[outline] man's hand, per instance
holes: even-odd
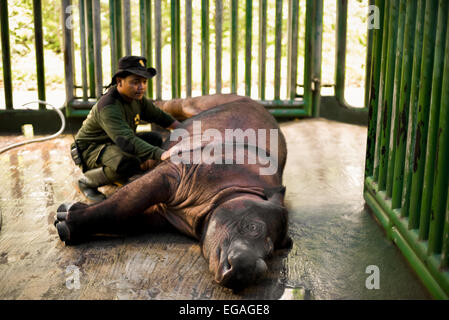
[[[164,152],[161,156],[161,160],[164,161],[168,159],[172,156],[176,154],[181,150],[182,147],[179,143],[168,150]]]
[[[177,120],[176,120],[166,129],[176,129],[181,123]]]

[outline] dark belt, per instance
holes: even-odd
[[[71,144],[71,155],[72,159],[76,165],[83,167],[84,167],[84,162],[82,157],[82,153],[76,141],[75,142]]]

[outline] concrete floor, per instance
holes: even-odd
[[[63,202],[83,199],[73,186],[82,172],[72,164],[68,150],[73,137],[66,135],[47,142],[31,144],[0,154],[0,208],[3,220],[0,235],[0,299],[429,299],[428,294],[392,242],[386,239],[383,231],[364,207],[363,192],[363,177],[367,128],[319,119],[285,122],[281,126],[288,142],[288,157],[283,182],[287,186],[286,203],[290,213],[290,231],[294,244],[289,253],[272,258],[269,276],[259,285],[250,287],[238,294],[215,284],[196,242],[178,233],[156,233],[109,239],[101,239],[68,248],[60,241],[53,224],[57,207]],[[364,273],[369,265],[377,265],[380,273],[380,288],[370,290],[365,287],[365,281],[370,274]],[[1,136],[0,148],[25,138],[20,136]],[[105,187],[105,193],[114,191]]]

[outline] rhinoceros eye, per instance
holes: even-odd
[[[248,236],[254,238],[260,237],[264,233],[265,229],[265,226],[263,222],[254,220],[249,220],[244,218],[240,221],[239,226],[239,232],[243,235]]]

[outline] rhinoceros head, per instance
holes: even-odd
[[[208,261],[210,271],[214,273],[216,282],[226,287],[236,290],[240,290],[249,285],[256,282],[266,274],[267,270],[266,260],[269,259],[274,250],[291,246],[291,240],[287,235],[287,210],[278,203],[251,196],[243,195],[226,202],[216,209],[210,218],[207,228],[203,236],[202,246],[203,254]]]

